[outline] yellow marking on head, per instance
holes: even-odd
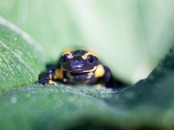
[[[82,48],[88,52],[95,53],[93,54],[97,55],[93,49],[86,49]]]
[[[61,69],[57,69],[56,68],[55,73],[54,79],[63,79],[63,70]]]
[[[85,61],[88,55],[92,55],[97,57],[97,56],[94,52],[90,51],[89,51],[82,56],[82,57]]]
[[[63,55],[67,53],[69,53],[74,49],[70,48],[68,48],[64,50],[62,54]]]
[[[57,87],[57,83],[53,82],[55,81],[49,80],[49,84],[52,85],[56,85]]]
[[[97,67],[96,71],[95,72],[95,77],[97,78],[102,77],[105,73],[105,71],[103,65],[99,64]]]
[[[69,57],[67,58],[73,58],[72,53],[71,55],[71,51],[74,49],[70,48],[68,48],[64,50],[62,54],[62,56],[66,54],[69,54]]]

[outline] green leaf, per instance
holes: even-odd
[[[41,47],[34,42],[28,35],[20,30],[15,26],[5,20],[1,17],[0,18],[0,83],[1,81],[0,88],[0,92],[2,92],[9,89],[37,81],[39,73],[44,70],[43,55],[41,52]]]
[[[53,86],[31,85],[27,85],[29,86],[24,86],[10,91],[1,96],[0,101],[0,114],[1,112],[0,121],[0,128],[9,129],[19,129],[19,125],[23,129],[35,129],[33,128],[42,129],[62,129],[74,127],[85,124],[87,120],[94,122],[96,119],[96,123],[108,123],[108,126],[115,126],[114,122],[116,119],[116,114],[113,114],[114,110],[105,103],[89,94],[97,95],[100,94],[108,94],[112,92],[108,92],[104,90],[100,92],[96,90],[93,91],[86,87],[87,90],[81,90],[77,88],[60,85],[57,87]]]
[[[5,129],[69,129],[73,128],[84,129],[84,128],[89,129],[93,128],[106,129],[116,128],[121,129],[135,129],[139,128],[164,129],[170,129],[174,128],[173,120],[174,118],[174,97],[173,93],[174,89],[173,85],[174,83],[174,50],[172,50],[156,69],[151,73],[147,79],[140,81],[136,84],[123,89],[111,89],[82,86],[75,86],[59,84],[58,86],[51,86],[35,85],[33,84],[14,89],[3,94],[0,98],[0,126]]]
[[[39,46],[29,38],[27,34],[21,31],[15,26],[0,17],[0,82],[1,80],[0,89],[1,93],[0,98],[0,129],[68,129],[75,128],[82,129],[84,128],[89,129],[93,128],[104,129],[114,128],[123,129],[149,128],[162,129],[173,129],[174,109],[174,101],[173,90],[174,78],[173,74],[174,70],[174,51],[172,50],[159,66],[151,73],[147,79],[140,81],[136,84],[123,89],[110,89],[102,88],[98,89],[93,86],[89,87],[80,85],[76,86],[59,84],[58,86],[47,86],[32,84],[28,84],[36,81],[40,72],[44,70],[43,56],[45,53],[49,59],[47,61],[55,60],[65,46],[84,45],[94,48],[100,53],[102,58],[111,68],[114,74],[121,76],[116,71],[122,71],[125,79],[130,80],[138,79],[136,73],[143,71],[143,74],[147,74],[155,65],[166,52],[173,40],[173,0],[161,1],[133,1],[126,3],[123,1],[116,2],[112,1],[91,1],[81,2],[77,0],[76,2],[60,0],[43,1],[27,0],[15,0],[13,1],[7,0],[0,3],[0,14],[27,32],[43,46],[44,50],[42,53]]]

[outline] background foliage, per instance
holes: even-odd
[[[1,17],[0,18],[0,83],[1,81],[0,88],[0,93],[11,88],[17,87],[28,83],[36,82],[38,78],[39,73],[45,69],[45,68],[42,56],[40,56],[41,54],[41,47],[36,44],[27,34],[23,32],[15,26],[5,20]]]
[[[88,129],[96,127],[101,129],[112,128],[130,129],[131,128],[153,128],[170,129],[174,128],[173,124],[174,114],[173,104],[174,100],[173,92],[174,76],[173,78],[174,66],[174,52],[172,48],[164,60],[164,56],[173,44],[174,26],[174,10],[172,6],[174,2],[171,0],[162,1],[152,0],[141,1],[137,0],[127,1],[129,0],[113,0],[109,1],[89,0],[85,1],[77,0],[12,0],[1,1],[0,8],[0,47],[0,129],[55,129],[84,128]],[[134,82],[144,77],[163,59],[160,64],[146,79],[139,82],[126,88],[116,89],[99,88],[84,86],[80,85],[76,86],[60,84],[57,86],[47,86],[32,84],[38,80],[39,73],[45,70],[45,64],[49,62],[53,63],[56,62],[59,55],[66,46],[84,46],[95,49],[99,54],[104,63],[111,68],[114,75],[128,82]]]
[[[114,75],[126,81],[134,82],[141,78],[145,77],[158,63],[161,58],[167,51],[173,41],[174,14],[173,7],[174,2],[171,0],[162,1],[154,0],[130,0],[109,0],[111,1],[103,0],[104,1],[96,0],[88,0],[84,1],[78,0],[25,0],[3,0],[0,5],[0,14],[5,18],[19,27],[23,30],[31,35],[38,43],[42,45],[48,61],[57,61],[59,55],[64,48],[71,46],[86,46],[95,49],[100,56],[104,63],[111,67]]]

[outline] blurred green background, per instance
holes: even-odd
[[[94,49],[99,55],[104,63],[110,67],[114,75],[128,82],[135,82],[142,78],[146,77],[168,51],[174,40],[174,8],[173,10],[174,0],[168,0],[163,1],[155,0],[84,0],[86,1],[78,0],[0,0],[0,15],[16,25],[26,32],[40,44],[43,46],[45,61],[48,62],[56,62],[60,53],[61,53],[64,48],[74,46],[85,46]]]

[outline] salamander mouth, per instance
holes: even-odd
[[[72,77],[77,76],[88,75],[89,72],[78,73],[74,72],[70,72],[71,76],[74,76]]]
[[[91,77],[95,74],[93,72],[89,72],[79,73],[74,72],[76,73],[72,72],[68,72],[67,74],[67,78],[70,79],[72,79],[72,81],[81,81],[90,80],[88,79],[93,78]]]
[[[85,73],[91,72],[91,70],[86,70],[79,68],[81,69],[77,68],[76,69],[74,68],[75,69],[67,68],[65,69],[64,67],[63,70],[74,74]]]
[[[89,70],[82,68],[72,68],[74,69],[70,68],[65,68],[62,66],[61,66],[63,70],[68,72],[75,73],[75,74],[78,73],[90,73],[95,71],[97,67],[96,65],[93,69]]]

